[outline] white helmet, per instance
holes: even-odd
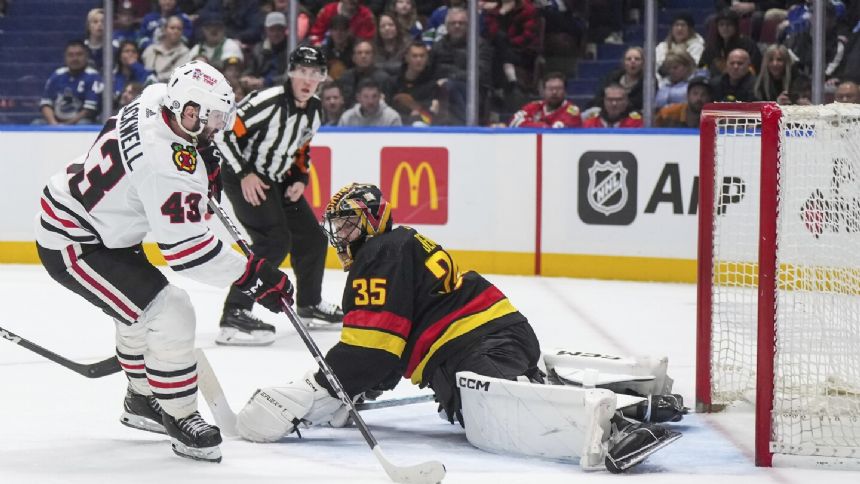
[[[235,120],[235,98],[233,90],[221,72],[205,62],[197,61],[192,61],[175,68],[167,84],[167,93],[162,104],[175,114],[177,121],[181,118],[183,108],[189,103],[194,103],[200,106],[199,118],[201,122],[199,128],[195,131],[189,131],[179,123],[180,129],[192,136],[198,136],[206,126],[216,130],[225,129],[231,129]]]

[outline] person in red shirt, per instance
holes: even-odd
[[[577,106],[566,100],[565,79],[561,73],[550,73],[543,79],[543,100],[530,102],[514,114],[509,123],[509,127],[565,128],[582,127],[582,122],[579,110]]]
[[[319,12],[317,18],[310,30],[310,38],[313,46],[320,46],[325,39],[333,17],[339,14],[350,19],[349,26],[354,38],[372,41],[376,33],[376,27],[373,13],[368,7],[359,4],[359,0],[342,0],[325,5]]]
[[[588,128],[608,128],[612,127],[627,128],[634,128],[643,127],[643,122],[642,117],[638,112],[629,110],[629,99],[626,91],[620,84],[614,83],[610,83],[604,90],[604,95],[603,106],[598,115],[592,117],[587,119],[583,122],[583,127]]]

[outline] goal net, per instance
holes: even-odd
[[[756,404],[756,463],[771,466],[773,456],[817,456],[810,463],[855,465],[860,460],[860,106],[848,104],[781,107],[769,103],[711,104],[703,112],[701,128],[697,362],[697,410],[715,411],[743,400]]]

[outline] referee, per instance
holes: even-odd
[[[315,94],[320,83],[326,78],[327,62],[322,52],[315,47],[301,46],[290,54],[288,78],[286,84],[252,92],[238,105],[236,122],[233,129],[216,140],[224,161],[223,178],[224,191],[232,204],[236,216],[251,237],[253,253],[279,266],[289,252],[296,277],[298,314],[307,322],[314,320],[327,324],[342,322],[342,308],[321,300],[321,290],[327,246],[327,239],[303,194],[308,181],[310,143],[321,122],[321,101]],[[275,328],[252,315],[253,301],[237,290],[231,289],[225,301],[217,343],[227,345],[265,345],[274,342]]]

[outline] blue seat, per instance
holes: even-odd
[[[582,61],[578,64],[577,71],[577,78],[582,80],[587,79],[601,79],[609,72],[618,68],[619,64],[619,60],[600,60],[596,61]]]

